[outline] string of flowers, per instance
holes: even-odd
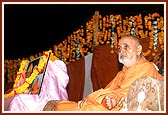
[[[103,45],[111,43],[111,48],[112,48],[111,52],[114,53],[115,49],[117,48],[117,44],[118,40],[122,35],[127,34],[135,35],[140,38],[145,38],[150,39],[150,42],[148,48],[150,48],[146,51],[143,51],[144,56],[150,56],[150,55],[154,56],[154,53],[156,53],[159,51],[164,49],[164,45],[163,41],[164,37],[164,18],[158,13],[150,13],[144,17],[141,13],[130,17],[127,16],[122,19],[121,17],[123,16],[119,15],[109,15],[103,16],[99,14],[96,14],[99,12],[95,12],[95,15],[92,17],[97,17],[96,20],[98,17],[98,30],[96,25],[95,27],[95,22],[94,18],[93,18],[87,22],[86,21],[85,32],[85,40],[83,37],[83,41],[82,44],[83,45],[78,45],[78,42],[73,42],[73,46],[72,44],[70,48],[75,50],[81,49],[85,52],[84,55],[85,55],[89,54],[87,52],[92,52],[92,49],[89,47],[96,44],[97,45]],[[72,51],[69,53],[68,62],[74,61],[80,58],[75,58],[79,56],[78,55]],[[76,33],[71,34],[74,37],[68,37],[69,41],[74,41],[75,37]],[[60,52],[59,55],[63,55]],[[58,54],[59,51],[55,53]]]
[[[17,76],[14,83],[15,83],[13,86],[13,88],[16,88],[18,83],[20,79],[21,73],[22,75],[25,71],[25,68],[27,64],[29,61],[30,60],[23,60],[21,63],[19,70],[17,73]]]
[[[37,67],[28,78],[22,85],[18,86],[17,86],[19,81],[21,77],[21,75],[25,74],[25,68],[27,64],[28,60],[23,60],[20,67],[18,72],[17,75],[15,82],[13,86],[13,88],[11,92],[7,94],[4,95],[4,98],[8,98],[14,96],[14,95],[23,93],[29,86],[37,76],[40,72],[42,72],[46,62],[47,58],[49,55],[50,52],[51,54],[51,51],[47,51],[49,52],[45,52],[42,57],[42,58],[39,63]]]

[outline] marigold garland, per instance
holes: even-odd
[[[42,58],[39,63],[37,68],[34,70],[33,71],[33,72],[23,84],[23,85],[17,87],[17,85],[21,76],[21,74],[24,74],[26,65],[28,61],[29,60],[23,60],[19,69],[19,73],[18,71],[17,75],[15,82],[15,85],[14,83],[13,88],[11,92],[7,94],[4,95],[4,98],[8,98],[14,96],[14,95],[23,93],[29,86],[37,76],[40,72],[42,72],[48,56],[49,56],[48,54],[52,52],[50,51],[46,52],[45,52],[42,57]]]
[[[27,60],[23,60],[20,65],[19,71],[17,72],[17,76],[14,83],[15,83],[13,86],[13,88],[16,88],[17,83],[18,84],[20,77],[20,75],[24,72],[26,65],[29,61]]]

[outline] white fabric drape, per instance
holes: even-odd
[[[89,94],[93,92],[93,89],[91,77],[91,69],[92,61],[93,53],[90,54],[86,56],[85,57],[85,79],[84,83],[85,81],[84,85],[84,89],[83,98],[84,98]]]

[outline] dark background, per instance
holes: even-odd
[[[97,10],[101,15],[110,14],[120,14],[123,16],[136,15],[137,13],[141,13],[146,16],[150,12],[156,11],[163,13],[164,5],[162,4],[105,4],[92,4],[86,3],[88,4],[5,4],[4,7],[4,59],[16,59],[30,56],[43,51],[48,50],[55,45],[59,44],[62,40],[67,39],[67,36],[77,29],[82,25],[85,25],[86,22],[89,21]]]

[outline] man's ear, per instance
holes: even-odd
[[[137,50],[138,55],[141,55],[142,51],[142,45],[138,45]]]

